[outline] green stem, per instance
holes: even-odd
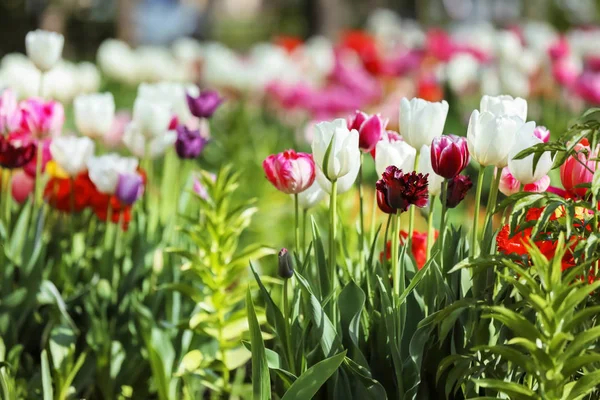
[[[476,192],[475,201],[475,212],[473,220],[473,226],[471,248],[471,256],[476,257],[478,253],[477,250],[477,244],[479,216],[481,198],[483,182],[485,166],[480,165],[478,176]]]
[[[434,239],[434,231],[433,224],[434,208],[436,196],[432,195],[430,198],[430,208],[428,218],[427,242],[426,255],[427,262],[431,256],[431,250],[433,245]]]
[[[303,248],[300,247],[300,224],[299,209],[299,205],[298,194],[294,194],[295,212],[295,249],[297,253],[299,258],[302,259],[303,257]]]
[[[484,229],[482,235],[486,232],[489,224],[492,224],[493,229],[493,215],[494,215],[497,203],[498,192],[501,176],[501,170],[495,168],[495,177],[492,182],[492,185],[490,189],[490,193],[486,210],[486,216],[484,225]]]
[[[400,222],[400,217],[401,215],[399,211],[396,215],[391,215],[392,219],[392,233],[391,254],[392,262],[391,266],[393,281],[394,292],[397,299],[400,295],[400,282],[399,249]]]
[[[409,218],[408,233],[407,242],[408,248],[411,248],[414,229],[414,222],[416,209],[414,206],[410,206],[409,209]],[[419,152],[416,153],[414,164],[414,171],[417,171],[420,156]]]
[[[358,176],[358,182],[357,182],[359,194],[359,209],[360,221],[359,244],[359,249],[360,271],[363,272],[364,270],[364,221],[363,198],[363,190],[362,186],[363,176],[363,154],[361,151],[360,156],[360,166]]]
[[[41,190],[42,180],[42,168],[43,146],[43,142],[39,139],[37,143],[36,166],[35,191],[34,203],[39,210],[42,200]]]
[[[303,253],[306,252],[306,234],[307,214],[307,210],[303,208],[302,213],[302,225],[301,244],[301,248]]]
[[[442,206],[440,226],[440,236],[441,244],[439,248],[443,251],[445,247],[445,236],[447,212],[447,194],[448,181],[444,180],[442,184],[441,199]],[[440,265],[443,272],[444,268],[443,262],[444,258],[442,253]]]
[[[336,239],[337,203],[337,181],[333,181],[331,185],[330,206],[330,216],[329,255],[329,270],[330,276],[331,294],[335,293],[336,285],[336,272],[337,267],[336,260]],[[332,315],[333,315],[334,301],[329,302]]]
[[[288,283],[290,279],[284,279],[283,292],[283,311],[285,322],[284,328],[287,339],[287,349],[286,347],[288,362],[288,367],[290,371],[295,374],[295,366],[293,353],[291,344],[292,340],[291,335],[290,312],[288,293]]]
[[[376,189],[373,193],[372,209],[371,216],[370,236],[369,237],[369,245],[370,247],[373,242],[375,234],[375,228],[377,217],[377,192]]]

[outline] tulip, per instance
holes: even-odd
[[[420,156],[418,166],[418,171],[422,174],[428,176],[428,188],[430,196],[439,196],[441,192],[441,186],[444,181],[444,177],[439,175],[435,173],[432,166],[431,151],[429,146],[423,145],[420,151]]]
[[[356,111],[355,115],[348,121],[348,130],[357,130],[359,133],[359,148],[364,152],[371,152],[386,133],[385,129],[388,122],[387,120],[383,120],[379,114],[370,116],[360,111]]]
[[[382,175],[388,166],[393,165],[404,171],[410,171],[414,170],[414,166],[416,154],[416,150],[404,141],[400,140],[392,142],[380,141],[376,147],[376,154],[375,161],[377,174]]]
[[[527,101],[519,97],[515,98],[507,95],[493,96],[484,95],[480,102],[480,111],[483,115],[484,112],[489,112],[497,116],[505,116],[510,117],[514,116],[518,117],[524,121],[527,119]]]
[[[483,166],[494,165],[500,169],[508,165],[508,154],[514,144],[519,132],[520,128],[524,126],[523,120],[515,116],[498,116],[487,111],[482,111],[474,110],[470,119],[467,132],[467,140],[469,153],[477,162]],[[535,128],[535,123],[529,122],[526,129],[531,131]]]
[[[378,191],[382,193],[385,205],[395,211],[407,211],[410,205],[414,205],[421,208],[427,205],[428,199],[428,176],[414,171],[409,173],[404,173],[395,166],[389,166],[383,174],[381,179],[377,182],[376,187]]]
[[[550,137],[550,132],[546,127],[542,126],[536,126],[533,133],[535,137],[536,137],[542,141],[543,143],[547,143],[549,141]]]
[[[553,161],[550,152],[544,152],[539,159],[537,164],[534,170],[534,153],[522,159],[517,160],[513,158],[520,152],[537,144],[544,143],[541,139],[537,138],[533,133],[534,126],[530,123],[524,125],[519,138],[515,143],[509,153],[508,167],[511,173],[517,180],[523,184],[529,184],[537,181],[547,174],[552,167]]]
[[[513,194],[518,193],[521,189],[521,184],[511,173],[508,167],[502,169],[501,177],[499,184],[499,189],[504,195],[509,196]],[[550,178],[547,174],[537,181],[529,184],[524,185],[523,191],[528,192],[537,192],[535,193],[545,192],[549,188],[550,182]]]
[[[41,146],[41,172],[45,172],[47,164],[52,160],[52,156],[50,150],[50,146],[53,140],[47,139],[42,141],[38,141],[36,146],[39,151],[39,146]],[[27,163],[23,166],[23,170],[30,176],[35,178],[37,174],[37,160],[39,153],[36,151],[32,159]]]
[[[315,180],[315,165],[311,155],[306,153],[297,153],[293,150],[288,150],[282,153],[271,155],[263,161],[263,168],[268,180],[279,190],[288,194],[298,194],[309,188]]]
[[[25,39],[26,45],[26,51],[29,58],[41,72],[46,72],[53,68],[61,58],[64,42],[64,38],[62,34],[51,32],[37,29],[39,30],[28,32]]]
[[[148,132],[137,120],[132,120],[126,127],[122,140],[125,145],[136,157],[143,158],[147,157],[154,158],[161,156],[177,141],[177,133],[171,130],[163,129],[161,134],[157,134],[154,136],[147,136]]]
[[[11,189],[12,197],[17,203],[21,204],[25,202],[29,197],[33,193],[35,185],[35,180],[33,179],[23,171],[18,171],[12,176]]]
[[[4,90],[0,96],[0,135],[4,133],[15,131],[21,125],[21,114],[18,109],[16,96],[14,91],[10,88]]]
[[[103,138],[109,133],[112,127],[115,116],[115,103],[112,93],[95,93],[93,94],[81,95],[74,99],[73,107],[74,105],[75,123],[78,131],[84,135],[94,138]]]
[[[14,133],[7,135],[0,134],[0,167],[10,169],[21,168],[35,158],[36,150],[36,145],[26,134],[18,133]]]
[[[300,209],[307,210],[312,208],[322,201],[326,194],[320,186],[318,182],[315,180],[312,185],[302,192],[298,194],[298,201]]]
[[[137,97],[134,103],[133,116],[132,120],[136,123],[139,128],[141,133],[147,138],[157,137],[163,135],[167,131],[173,116],[168,104],[166,102],[150,101],[142,97]]]
[[[181,159],[195,159],[200,155],[208,142],[208,139],[202,136],[199,130],[193,130],[184,125],[180,125],[176,128],[177,136],[175,144],[175,148],[178,155]]]
[[[138,160],[134,158],[123,157],[115,153],[111,153],[104,155],[90,158],[87,163],[90,179],[94,184],[99,192],[106,194],[114,194],[117,188],[120,174],[132,174],[136,172],[138,165]]]
[[[396,132],[391,130],[387,130],[382,136],[380,141],[382,142],[386,142],[391,143],[398,141],[403,141],[402,137]],[[378,146],[375,146],[370,153],[374,160],[376,159],[376,147]]]
[[[471,180],[468,176],[462,175],[458,175],[451,179],[448,183],[446,205],[449,208],[455,208],[465,197],[467,192],[472,188],[473,184]]]
[[[128,125],[131,121],[131,114],[126,111],[118,111],[116,114],[110,129],[103,138],[103,141],[106,146],[110,148],[115,148],[122,144],[122,140],[126,129]]]
[[[451,179],[460,174],[468,164],[470,159],[468,150],[467,139],[453,135],[444,135],[439,137],[434,138],[430,149],[430,153],[432,168],[435,173],[442,176],[447,179]]]
[[[192,115],[198,118],[210,118],[214,113],[223,101],[223,98],[219,96],[218,92],[211,90],[206,90],[201,92],[198,96],[193,96],[186,92],[186,97],[189,109]]]
[[[578,186],[591,183],[596,168],[598,149],[593,152],[586,140],[586,142],[578,143],[574,148],[575,154],[568,157],[564,164],[560,167],[560,175],[561,181],[565,189],[572,195],[583,197],[586,195],[587,188]]]
[[[284,279],[288,279],[292,277],[294,273],[293,262],[292,258],[286,248],[282,248],[278,254],[278,274],[280,278]]]
[[[75,177],[80,173],[87,169],[87,161],[93,156],[95,145],[93,141],[86,137],[61,137],[53,140],[50,146],[50,152],[53,160],[71,177]]]
[[[332,188],[331,182],[337,182],[337,193],[342,193],[350,189],[357,177],[360,166],[360,150],[358,146],[358,132],[355,130],[348,130],[345,119],[337,119],[331,122],[322,122],[317,124],[312,144],[312,148],[314,160],[317,167],[316,172],[316,178],[323,189],[329,193],[331,192]],[[324,159],[327,152],[328,158]]]
[[[382,191],[377,190],[376,193],[377,204],[380,210],[383,212],[387,214],[395,214],[396,212],[397,211],[387,204],[386,200],[386,196],[384,192]]]
[[[405,141],[411,146],[416,149],[421,149],[423,145],[430,145],[434,137],[441,135],[443,130],[448,111],[448,103],[445,101],[432,103],[418,98],[413,98],[410,101],[403,97],[400,107],[400,133]]]
[[[154,84],[142,83],[138,88],[138,93],[137,98],[142,99],[147,102],[152,103],[157,103],[162,104],[171,111],[174,116],[175,114],[182,124],[188,124],[193,117],[190,112],[186,98],[186,86],[180,83],[170,82],[159,82]],[[194,87],[189,90],[198,90]]]
[[[26,131],[31,133],[36,139],[43,139],[49,137],[55,137],[61,134],[65,118],[64,109],[61,103],[53,101],[47,101],[37,98],[30,98],[18,104],[21,110],[22,116],[21,128]]]
[[[81,93],[93,93],[97,91],[100,87],[101,83],[101,78],[100,73],[96,65],[90,62],[82,62],[77,65],[76,77],[80,94]]]
[[[118,177],[118,181],[115,192],[115,195],[122,204],[131,205],[144,194],[144,184],[142,176],[135,172],[133,173],[121,173]]]

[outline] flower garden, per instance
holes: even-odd
[[[97,63],[63,61],[64,36],[39,29],[25,35],[26,54],[8,54],[0,64],[0,399],[329,399],[523,399],[560,400],[600,398],[600,212],[600,108],[599,29],[572,29],[561,33],[540,22],[500,30],[484,24],[428,30],[382,11],[371,14],[365,30],[346,31],[339,39],[278,37],[242,53],[217,43],[180,39],[170,47],[133,47],[112,38],[98,48]]]

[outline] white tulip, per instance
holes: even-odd
[[[544,152],[537,163],[535,171],[533,167],[534,155],[532,154],[522,159],[518,160],[512,159],[520,152],[537,144],[543,143],[543,141],[534,135],[535,124],[527,123],[521,128],[517,135],[518,137],[509,153],[508,167],[511,174],[520,182],[525,185],[536,182],[548,174],[552,167],[553,161],[550,152]]]
[[[508,163],[508,154],[515,142],[519,130],[523,126],[524,122],[521,118],[514,116],[498,116],[486,111],[480,113],[478,110],[474,110],[470,119],[467,132],[467,142],[470,155],[480,164],[484,166],[494,165],[499,168],[504,168]],[[535,129],[535,123],[529,122],[526,124],[532,125]]]
[[[193,117],[189,110],[189,107],[186,98],[186,86],[180,83],[164,82],[160,82],[158,83],[150,84],[142,83],[138,88],[138,92],[137,97],[148,101],[152,103],[165,103],[173,113],[177,116],[180,123],[185,124],[190,121]],[[196,86],[193,86],[192,90],[198,90]]]
[[[64,44],[64,38],[62,34],[41,30],[38,30],[27,33],[26,38],[26,51],[28,56],[40,71],[46,72],[53,68],[61,58]]]
[[[40,81],[41,73],[27,57],[21,54],[12,53],[6,55],[2,58],[0,70],[0,83],[4,86],[12,88],[17,94],[18,98],[23,99],[40,95]]]
[[[100,69],[110,78],[122,82],[133,84],[138,81],[137,70],[137,62],[132,49],[125,42],[113,39],[108,39],[101,44],[97,53],[97,59]]]
[[[86,137],[64,136],[53,139],[50,148],[50,152],[54,161],[71,177],[75,177],[80,173],[87,169],[87,161],[93,156],[95,145],[93,141]]]
[[[513,63],[518,63],[523,50],[523,47],[521,43],[520,39],[514,32],[510,31],[503,31],[498,33],[496,39],[497,47],[497,51],[498,55],[503,61]]]
[[[97,157],[91,157],[88,161],[87,165],[90,179],[99,191],[106,194],[114,194],[117,186],[120,174],[129,174],[137,172],[138,163],[137,159],[129,157],[123,157],[115,153],[111,153]]]
[[[132,118],[137,124],[143,135],[149,138],[153,137],[160,136],[166,131],[167,131],[173,116],[170,106],[167,102],[152,101],[138,96],[134,103],[133,114]]]
[[[304,191],[298,194],[298,199],[299,207],[304,210],[310,209],[315,206],[322,201],[326,194],[317,181],[315,180],[311,186]]]
[[[470,84],[477,81],[479,70],[479,61],[473,56],[467,53],[462,53],[452,58],[452,60],[447,64],[446,71],[447,79],[450,87],[457,92],[463,92],[468,86]]]
[[[377,143],[375,153],[375,163],[378,176],[381,176],[388,166],[392,165],[406,172],[414,171],[415,165],[416,149],[405,142],[401,140],[390,142],[381,140]]]
[[[424,174],[428,174],[428,190],[430,195],[435,196],[439,196],[441,193],[441,188],[444,181],[444,177],[438,175],[434,172],[432,167],[431,160],[430,146],[424,145],[420,150],[420,155],[419,159],[418,172]]]
[[[161,134],[150,136],[145,135],[139,123],[134,120],[127,125],[122,140],[125,145],[136,157],[143,158],[147,156],[151,158],[156,158],[164,154],[168,148],[172,147],[177,138],[176,132],[165,129]]]
[[[408,144],[416,149],[420,149],[424,145],[430,145],[434,137],[442,135],[449,107],[447,101],[437,102],[429,102],[419,98],[414,98],[410,100],[403,98],[400,105],[400,134]]]
[[[77,79],[79,91],[81,93],[92,93],[96,92],[99,88],[101,83],[101,78],[100,73],[97,67],[93,63],[87,62],[82,62],[77,65]]]
[[[527,119],[527,101],[521,97],[514,98],[508,95],[491,96],[485,95],[481,98],[480,105],[480,113],[488,112],[498,116],[514,116],[518,117],[524,121]]]
[[[356,179],[360,165],[360,151],[358,145],[359,136],[356,130],[348,131],[346,119],[337,119],[331,122],[322,122],[316,125],[312,145],[313,157],[317,167],[316,174],[322,188],[328,192],[331,192],[331,181],[338,181],[338,193],[342,193],[350,188]],[[327,161],[325,157],[327,150],[331,144],[331,148]]]
[[[75,99],[74,104],[75,123],[78,130],[84,135],[91,137],[103,137],[111,130],[115,115],[115,103],[112,93],[93,93],[95,94],[80,95]]]

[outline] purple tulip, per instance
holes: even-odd
[[[135,173],[129,173],[125,174],[120,174],[119,177],[115,193],[115,195],[120,202],[126,205],[132,205],[135,201],[141,197],[144,191],[143,178],[139,174]]]
[[[209,140],[201,135],[199,130],[193,130],[183,125],[179,125],[176,129],[177,133],[177,138],[175,144],[176,151],[179,157],[183,159],[193,159],[198,157],[201,153]]]
[[[211,90],[207,90],[202,92],[196,97],[186,94],[188,105],[190,111],[195,117],[202,118],[210,118],[214,113],[219,106],[223,102],[223,98],[219,96],[218,92]]]
[[[444,135],[433,139],[430,151],[432,168],[435,173],[447,179],[451,179],[458,175],[469,163],[469,155],[466,138],[453,135]]]

